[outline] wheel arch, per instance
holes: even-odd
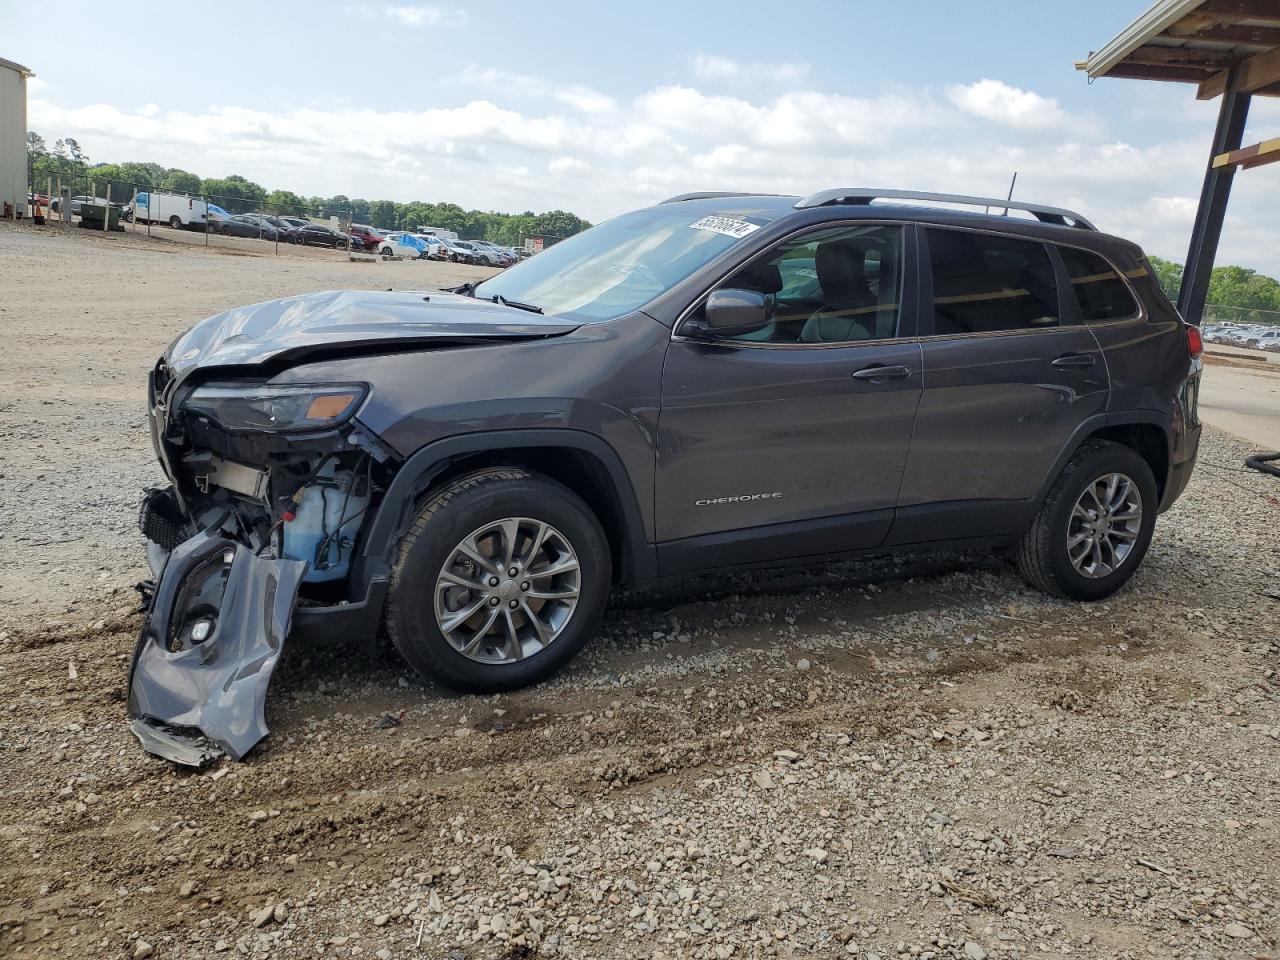
[[[647,540],[641,510],[630,479],[617,453],[601,438],[579,431],[564,429],[533,429],[477,433],[440,440],[425,446],[406,459],[394,477],[370,525],[354,576],[364,581],[386,575],[399,540],[410,525],[415,508],[426,495],[457,476],[485,467],[518,466],[554,479],[583,499],[596,515],[608,539],[613,562],[615,583],[628,583],[656,577],[656,550]]]
[[[1083,422],[1063,449],[1044,482],[1037,498],[1037,503],[1042,503],[1053,484],[1067,463],[1084,444],[1092,440],[1106,440],[1129,447],[1142,456],[1152,470],[1162,502],[1168,487],[1173,431],[1167,416],[1154,409],[1121,413],[1100,414]]]

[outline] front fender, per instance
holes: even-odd
[[[406,459],[394,477],[365,533],[361,551],[353,566],[354,594],[363,593],[362,586],[387,579],[400,537],[409,526],[414,507],[420,495],[457,459],[474,454],[505,450],[536,449],[568,449],[581,451],[594,457],[607,472],[624,520],[630,565],[635,581],[656,577],[656,551],[646,532],[647,526],[634,487],[618,453],[599,436],[571,429],[519,429],[481,432],[445,438],[428,444]]]

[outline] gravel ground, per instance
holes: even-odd
[[[141,444],[137,377],[180,324],[229,303],[324,283],[381,285],[382,266],[275,264],[186,252],[177,266],[146,250],[76,247],[74,264],[31,256],[27,239],[0,230],[0,257],[25,256],[43,310],[26,313],[8,296],[0,320],[22,348],[2,357],[5,545],[20,558],[5,577],[0,637],[0,955],[19,957],[617,958],[831,957],[1012,958],[1272,958],[1280,931],[1280,634],[1280,487],[1239,467],[1246,445],[1209,430],[1191,489],[1160,523],[1144,567],[1121,595],[1091,606],[1052,601],[1025,587],[1005,563],[988,555],[933,556],[694,580],[676,589],[618,596],[601,639],[560,678],[527,691],[487,698],[451,695],[414,676],[383,645],[287,646],[267,706],[272,735],[246,762],[190,773],[144,755],[122,724],[124,675],[139,624],[117,582],[135,558],[104,561],[102,586],[82,577],[76,540],[41,550],[22,540],[63,515],[67,531],[93,539],[94,524],[128,524],[150,458]],[[161,285],[170,303],[143,316],[112,280],[113,323],[137,323],[137,336],[95,338],[84,320],[47,336],[40,323],[66,296],[50,288],[79,269],[90,283],[104,271]],[[57,380],[43,352],[94,351],[91,386]],[[38,470],[64,490],[57,503],[39,497]],[[13,450],[44,458],[37,467],[15,467]],[[53,614],[40,600],[66,596]]]

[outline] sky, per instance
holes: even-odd
[[[1075,208],[1106,230],[1140,242],[1148,252],[1182,262],[1203,177],[1218,102],[1197,102],[1192,85],[1087,79],[1072,67],[1142,13],[1149,0],[931,0],[647,1],[642,4],[575,0],[353,3],[291,0],[113,4],[104,30],[102,4],[62,0],[57,19],[77,28],[50,33],[47,9],[7,1],[0,5],[0,56],[30,66],[29,126],[50,141],[74,135],[92,161],[152,161],[209,177],[239,174],[266,186],[311,195],[456,202],[466,207],[511,212],[564,208],[595,222],[688,190],[741,190],[802,194],[833,186],[864,186],[1003,196],[1016,169],[1018,199]],[[1263,167],[1237,176],[1219,258],[1280,276],[1280,167]],[[1255,98],[1245,142],[1276,136],[1280,126],[1280,99]]]

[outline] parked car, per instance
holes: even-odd
[[[475,248],[490,255],[490,265],[505,267],[513,265],[516,258],[507,250],[495,244],[485,241],[470,241],[471,245]]]
[[[275,227],[252,215],[234,215],[217,223],[216,228],[217,232],[223,235],[273,240],[277,238],[277,231]]]
[[[447,260],[449,251],[444,242],[438,235],[430,234],[415,233],[411,235],[416,237],[426,245],[424,259],[435,260]]]
[[[408,259],[421,259],[426,257],[428,246],[421,238],[409,233],[395,232],[386,235],[376,248],[380,255],[388,259],[392,257],[402,257]]]
[[[1280,328],[1272,328],[1256,335],[1252,340],[1250,346],[1260,349],[1272,352],[1280,351]]]
[[[283,239],[286,233],[295,226],[284,222],[283,219],[277,216],[258,212],[246,216],[251,216],[277,230]]]
[[[696,193],[605,221],[494,277],[446,292],[320,292],[237,308],[199,323],[173,343],[149,374],[150,422],[156,453],[174,488],[151,494],[141,515],[159,577],[131,669],[129,711],[148,750],[190,758],[193,742],[172,726],[193,727],[236,758],[263,736],[262,699],[281,644],[312,632],[371,637],[383,623],[397,650],[417,670],[463,690],[500,691],[531,683],[563,667],[596,633],[614,587],[758,565],[937,547],[1010,548],[1025,579],[1048,594],[1089,602],[1115,594],[1142,564],[1157,518],[1188,486],[1199,441],[1200,330],[1183,323],[1139,246],[1098,231],[1077,212],[1015,201],[834,188],[804,198]],[[1029,212],[1036,220],[897,202],[932,201]]]
[[[1260,332],[1260,328],[1256,325],[1251,324],[1237,326],[1228,331],[1226,335],[1226,342],[1231,345],[1238,346],[1248,346],[1250,340]]]
[[[295,228],[289,231],[288,236],[289,242],[296,244],[330,246],[335,248],[347,245],[350,240],[348,235],[321,224],[309,223],[303,226]]]
[[[443,258],[452,262],[470,264],[487,264],[489,258],[478,251],[468,242],[449,238],[440,238],[447,252]]]
[[[289,215],[282,215],[277,218],[288,229],[294,229],[310,225],[311,221],[305,218]]]
[[[104,205],[109,202],[104,197],[91,197],[87,195],[77,195],[70,198],[67,205],[71,214],[78,215],[83,204],[98,205]],[[61,198],[53,198],[50,204],[50,209],[55,212],[60,212]],[[113,200],[110,205],[122,210],[126,207]]]
[[[364,247],[376,251],[384,238],[384,234],[367,225],[357,224],[353,224],[349,232],[352,237],[360,240]]]

